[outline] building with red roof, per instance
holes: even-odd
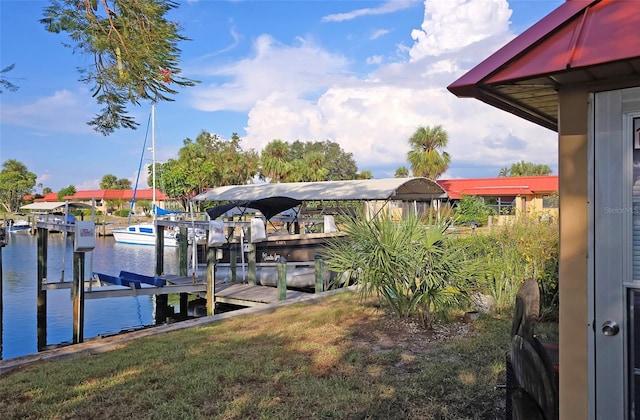
[[[474,196],[484,198],[486,203],[495,209],[497,215],[496,220],[498,224],[504,223],[512,216],[517,216],[525,214],[531,214],[535,212],[556,215],[558,203],[557,197],[558,191],[558,176],[551,175],[545,176],[502,177],[490,178],[480,178],[437,180],[436,182],[445,190],[450,202],[456,202],[464,196]]]
[[[108,189],[106,190],[81,190],[72,195],[63,197],[63,200],[83,203],[91,206],[95,199],[96,211],[100,211],[104,214],[110,213],[116,210],[129,209],[134,195],[134,189],[120,190]],[[139,206],[137,213],[143,212],[145,207],[150,210],[153,197],[153,189],[140,189],[135,192],[135,199]],[[156,189],[156,201],[159,207],[170,209],[175,209],[178,205],[177,201]],[[33,202],[59,202],[58,192],[46,193],[43,197],[33,199]],[[26,196],[25,200],[30,200],[34,196]]]

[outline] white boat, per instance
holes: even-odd
[[[131,224],[123,228],[113,230],[114,242],[121,243],[143,245],[155,245],[157,228],[155,223],[144,222],[146,223]],[[151,148],[152,156],[152,210],[153,220],[155,221],[159,214],[165,214],[172,213],[159,208],[156,203],[156,184],[155,161],[155,104],[152,104],[151,113],[151,132],[152,144]],[[178,237],[177,232],[173,230],[165,229],[164,234],[164,245],[170,247],[174,247],[178,246]],[[192,242],[195,237],[197,243],[204,243],[206,239],[206,232],[202,233],[189,229],[189,241]],[[133,205],[135,202],[135,189],[131,211],[133,211]],[[142,158],[144,158],[144,149]]]
[[[124,228],[115,230],[113,232],[115,242],[119,243],[143,245],[150,245],[154,246],[156,243],[156,226],[152,223],[142,223],[128,226]],[[164,245],[167,246],[174,247],[178,246],[178,242],[176,236],[173,231],[165,230],[164,235]]]
[[[19,220],[15,221],[11,219],[6,220],[7,225],[6,228],[7,232],[12,233],[22,233],[20,232],[28,233],[31,227],[31,224],[27,221],[23,220]]]

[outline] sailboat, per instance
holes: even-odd
[[[152,168],[152,209],[153,221],[134,224],[130,224],[123,228],[114,230],[113,235],[116,243],[122,243],[140,245],[156,245],[157,227],[154,222],[159,214],[166,214],[170,212],[158,207],[156,203],[156,187],[155,142],[155,103],[153,103],[151,109]],[[176,232],[172,230],[164,230],[164,246],[177,247],[178,243]],[[135,195],[137,188],[137,181],[131,205],[131,209],[129,217],[129,223],[135,200]]]

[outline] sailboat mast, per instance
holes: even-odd
[[[156,205],[156,169],[155,165],[156,159],[155,154],[156,150],[155,141],[155,103],[152,103],[151,114],[151,119],[152,141],[152,211],[155,218],[156,211],[155,207]]]

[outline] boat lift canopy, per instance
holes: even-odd
[[[268,198],[255,200],[246,200],[229,203],[207,209],[206,211],[212,221],[233,209],[237,208],[243,211],[247,209],[254,209],[259,211],[264,215],[267,220],[280,213],[300,205],[302,201],[286,197],[272,197]]]
[[[446,193],[435,181],[420,177],[413,178],[399,178],[335,181],[282,183],[271,183],[225,186],[211,189],[193,197],[193,201],[229,202],[254,201],[277,197],[287,197],[294,200],[309,201],[382,200],[422,201],[446,198]]]

